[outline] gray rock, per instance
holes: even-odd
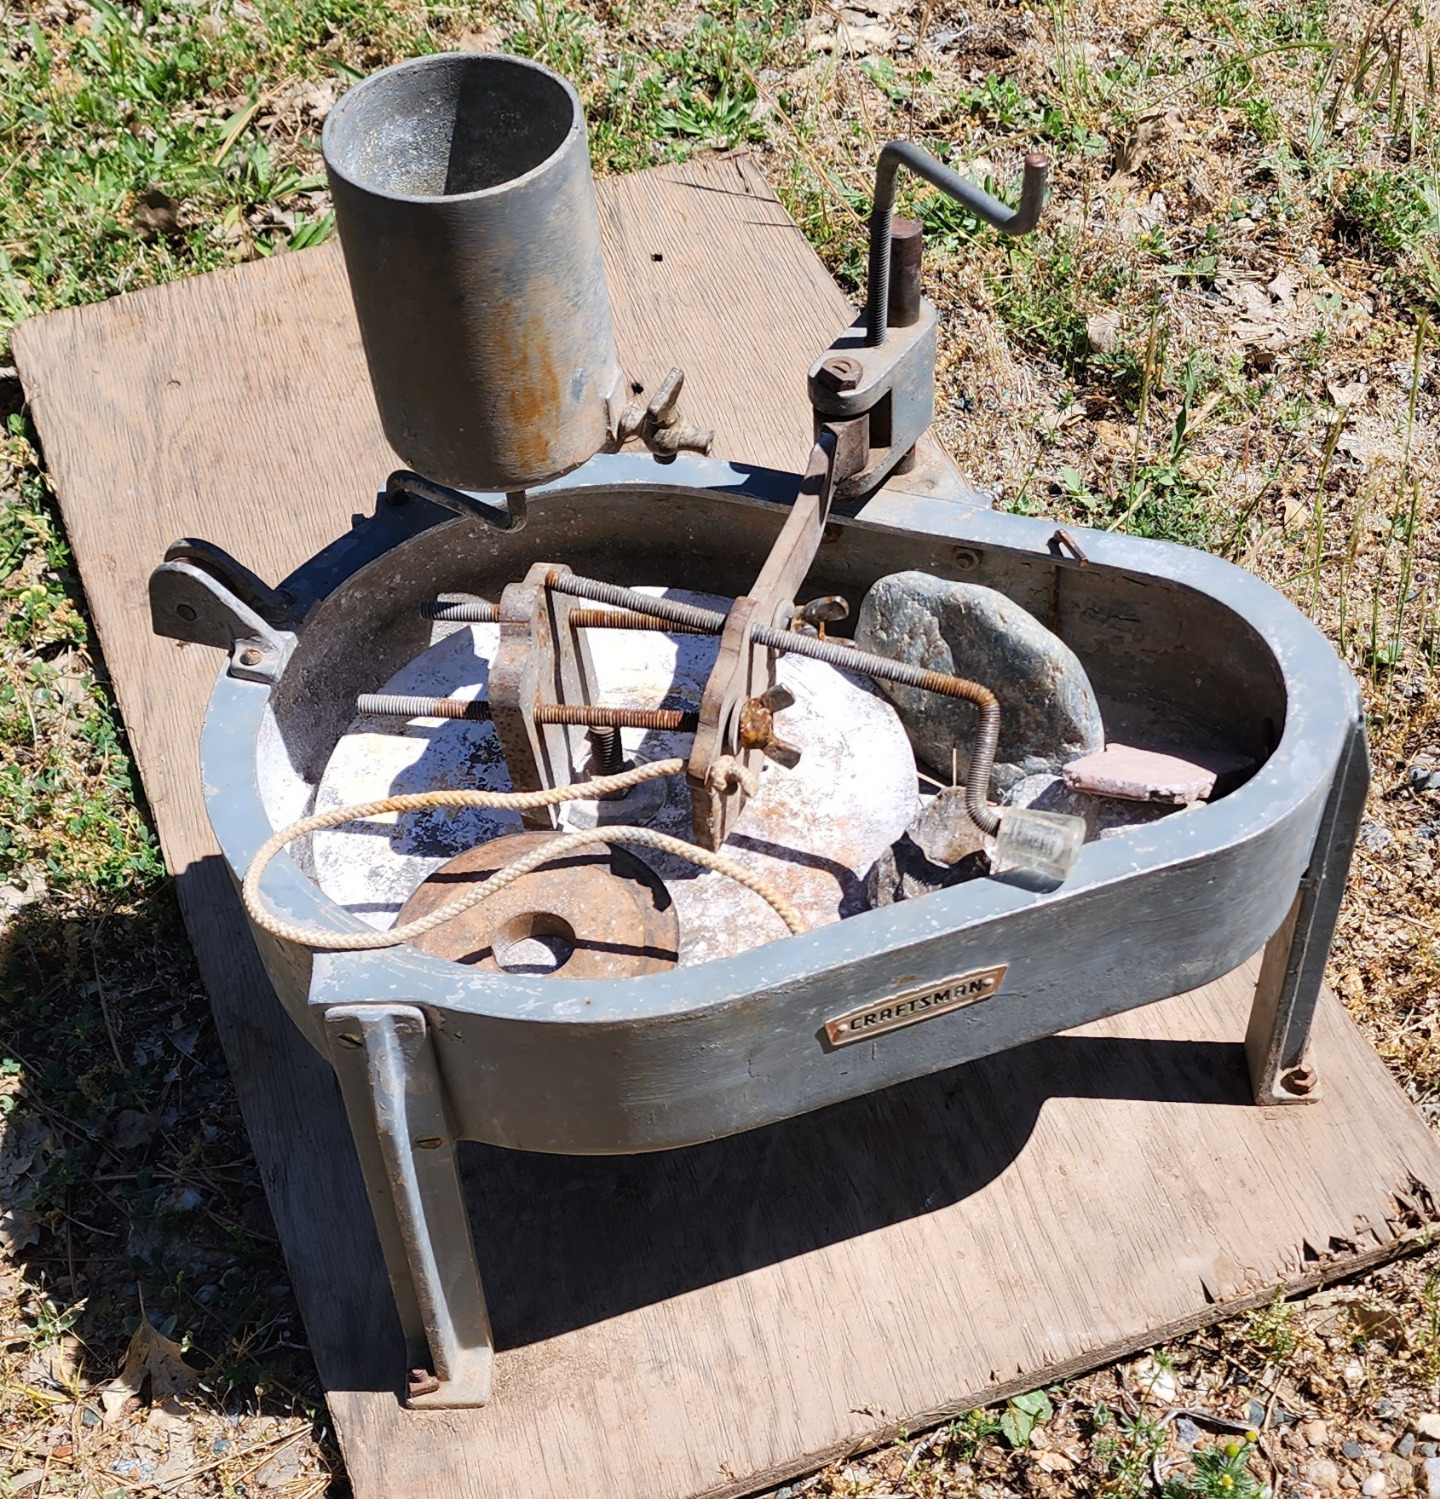
[[[989,864],[983,852],[984,838],[963,809],[964,788],[948,788],[928,800],[902,836],[883,853],[866,875],[866,895],[869,906],[884,906],[925,895],[987,874]]]
[[[1360,1443],[1350,1438],[1341,1444],[1342,1455],[1351,1460],[1359,1460],[1363,1454],[1363,1449]]]
[[[1199,1440],[1201,1435],[1200,1429],[1194,1421],[1187,1417],[1182,1416],[1177,1418],[1174,1424],[1174,1429],[1177,1441],[1185,1448],[1193,1448]]]
[[[906,834],[920,849],[928,860],[937,864],[952,865],[982,850],[984,846],[984,836],[970,818],[965,806],[966,790],[962,787],[950,787],[929,798],[906,830]]]
[[[1440,789],[1440,766],[1427,759],[1411,764],[1407,770],[1407,778],[1412,790],[1418,794]]]
[[[1400,1458],[1409,1458],[1415,1448],[1416,1442],[1415,1433],[1406,1431],[1399,1439],[1393,1450]]]
[[[1426,1460],[1423,1466],[1426,1488],[1427,1499],[1440,1499],[1440,1458],[1432,1457]]]
[[[1067,761],[1103,748],[1104,732],[1097,698],[1082,666],[1070,648],[1021,607],[996,590],[911,571],[883,577],[868,592],[859,611],[855,641],[863,649],[928,669],[967,677],[989,687],[1001,701],[1002,723],[993,784],[1003,791],[1028,774],[1057,773]],[[896,684],[880,683],[899,714],[920,761],[947,780],[954,750],[961,775],[966,774],[977,714],[971,704]]]

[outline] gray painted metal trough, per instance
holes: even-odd
[[[857,598],[879,577],[911,568],[992,586],[1050,625],[1081,658],[1109,720],[1142,708],[1152,723],[1203,729],[1258,766],[1242,785],[1208,804],[1087,845],[1061,888],[1039,895],[985,877],[709,963],[623,980],[581,981],[478,970],[406,948],[360,953],[313,952],[255,931],[269,973],[294,1022],[336,1066],[414,1361],[413,1405],[476,1404],[489,1397],[489,1330],[454,1161],[457,1139],[556,1153],[629,1153],[678,1147],[766,1124],[1192,989],[1266,950],[1247,1046],[1257,1103],[1314,1101],[1320,1095],[1304,1053],[1369,775],[1360,699],[1352,678],[1319,632],[1284,599],[1236,566],[1174,545],[1082,530],[1083,565],[1056,542],[1054,524],[961,502],[882,492],[849,517],[833,516],[807,585]],[[418,498],[380,496],[377,511],[283,582],[288,630],[262,620],[261,654],[237,652],[213,689],[201,757],[211,820],[237,882],[269,833],[304,813],[356,702],[430,643],[419,605],[446,591],[492,592],[547,558],[620,585],[661,576],[676,588],[742,594],[767,556],[795,493],[796,477],[685,456],[670,464],[624,455],[597,457],[564,479],[530,492],[524,529],[500,531]],[[348,930],[360,922],[319,890],[301,842],[275,860],[262,881],[266,903],[291,921]],[[826,1022],[888,1006],[936,1010],[931,1018],[834,1046]],[[1003,966],[1003,981],[978,1002],[949,1007],[971,976]]]

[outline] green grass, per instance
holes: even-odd
[[[323,240],[334,228],[324,202],[313,100],[330,98],[380,63],[453,45],[467,24],[497,23],[499,40],[578,79],[585,94],[597,167],[625,171],[708,147],[730,147],[764,137],[754,75],[795,30],[797,13],[768,0],[701,17],[669,46],[639,41],[597,65],[607,46],[596,18],[562,3],[520,4],[504,10],[368,0],[260,0],[255,6],[163,7],[153,0],[127,6],[99,0],[83,21],[43,27],[35,19],[18,28],[0,68],[0,288],[0,353],[6,326],[28,315]],[[286,128],[269,130],[278,112]]]

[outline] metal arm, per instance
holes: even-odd
[[[507,505],[504,509],[481,500],[466,492],[438,483],[410,470],[398,470],[388,476],[384,492],[391,497],[402,495],[428,500],[461,515],[481,520],[485,524],[498,530],[517,531],[523,529],[527,516],[525,490],[507,492]]]
[[[1020,205],[1014,210],[948,168],[922,148],[908,141],[892,141],[883,148],[878,159],[871,220],[867,309],[867,346],[880,347],[887,337],[892,222],[898,172],[902,165],[968,208],[972,213],[1005,235],[1018,236],[1033,230],[1042,212],[1049,169],[1048,159],[1038,154],[1026,155]]]

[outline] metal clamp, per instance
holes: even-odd
[[[148,580],[153,633],[169,638],[217,647],[230,653],[229,674],[236,678],[274,686],[296,644],[296,605],[291,595],[273,589],[221,548],[201,540],[186,538],[173,543]]]
[[[713,441],[713,431],[684,422],[679,415],[678,402],[686,378],[682,369],[672,368],[645,406],[637,402],[629,402],[620,413],[615,442],[616,447],[632,437],[639,437],[651,452],[662,458],[672,458],[683,451],[707,454]]]
[[[843,502],[871,492],[890,475],[912,464],[915,445],[933,421],[937,323],[935,307],[920,294],[922,235],[919,223],[893,218],[898,169],[907,167],[1007,236],[1021,235],[1035,228],[1043,206],[1049,167],[1044,156],[1027,155],[1019,207],[1011,209],[909,142],[892,141],[880,152],[871,218],[867,304],[864,312],[809,369],[808,386],[817,431],[832,430],[837,440],[835,499]]]

